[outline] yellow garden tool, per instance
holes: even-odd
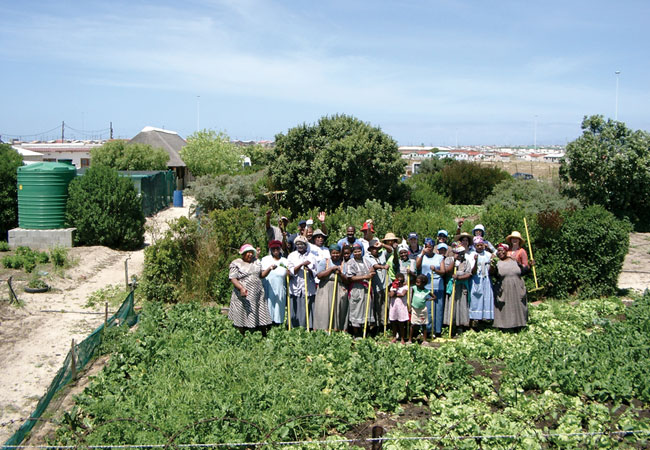
[[[309,314],[308,293],[307,272],[307,271],[305,267],[303,267],[304,283],[305,292],[304,293],[305,297],[306,319],[306,327],[308,333],[310,331]]]
[[[410,336],[411,319],[410,314],[411,316],[411,294],[410,279],[410,275],[407,270],[406,278],[407,276],[407,308],[409,315],[409,319],[407,325],[407,336]]]
[[[524,216],[524,222],[526,234],[526,237],[528,242],[530,257],[531,260],[534,260],[531,243],[526,219]],[[538,286],[538,281],[537,279],[535,266],[533,264],[532,268],[535,284],[535,289],[530,290],[529,292],[532,292],[543,289]]]
[[[334,313],[336,304],[335,302],[336,298],[338,279],[338,273],[336,273],[335,276],[334,282],[334,286],[331,303],[331,307],[329,323],[329,329],[328,331],[330,335],[332,330]]]
[[[454,279],[452,284],[451,303],[450,313],[449,324],[449,339],[452,339],[452,331],[454,320],[454,312],[455,294],[455,290],[456,280]],[[453,275],[456,275],[457,267],[454,267],[454,271]]]
[[[386,334],[387,330],[388,314],[389,288],[389,284],[388,269],[386,272],[385,294],[384,318],[384,337]]]
[[[363,338],[367,337],[366,336],[367,326],[368,322],[369,308],[371,298],[372,282],[372,277],[369,281],[368,286],[368,292],[366,304],[365,318],[364,325]]]
[[[287,311],[286,315],[288,326],[288,330],[291,330],[291,305],[290,294],[289,285],[290,283],[288,270],[287,273],[286,277],[287,301]]]

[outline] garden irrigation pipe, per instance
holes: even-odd
[[[288,325],[288,330],[291,330],[291,303],[289,285],[290,284],[289,277],[289,273],[287,270],[286,278],[286,282],[287,296],[286,294],[287,304],[286,321]]]
[[[531,260],[534,260],[531,243],[528,229],[526,217],[523,218],[525,227],[526,235],[528,242],[530,257]],[[535,284],[535,289],[530,291],[535,291],[540,289],[537,278],[535,266],[533,264],[532,268]]]
[[[452,337],[452,331],[454,319],[454,308],[455,292],[455,288],[456,280],[454,279],[452,283],[451,306],[450,310],[449,327],[449,339],[453,338]],[[457,267],[454,267],[454,271],[453,275],[455,276],[456,275]]]
[[[329,323],[329,328],[328,332],[331,336],[332,327],[333,325],[333,321],[335,306],[335,302],[337,289],[338,281],[338,273],[336,273],[335,276],[334,283],[334,287],[332,296],[331,307]]]
[[[385,296],[384,317],[384,335],[385,337],[387,331],[388,313],[388,309],[389,287],[388,289],[389,283],[388,270],[386,270],[386,275],[385,292]]]
[[[306,319],[306,324],[307,332],[311,331],[310,330],[309,315],[308,293],[307,273],[307,269],[303,266],[304,285],[305,291],[304,293],[305,297]]]
[[[372,278],[370,278],[368,285],[368,293],[366,301],[366,307],[364,325],[363,338],[365,338],[367,329],[369,310],[369,306],[371,298],[372,282]]]

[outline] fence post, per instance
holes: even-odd
[[[107,326],[108,314],[108,301],[105,301],[105,305],[104,320],[104,330],[105,330]]]
[[[127,290],[129,289],[129,285],[128,268],[128,261],[130,257],[130,254],[126,259],[124,263],[125,277],[125,286]]]
[[[384,428],[380,426],[374,426],[372,429],[372,438],[379,438],[383,436],[385,432]],[[375,440],[377,441],[372,441],[372,447],[371,445],[372,450],[381,450],[383,447],[383,440]]]
[[[71,378],[73,381],[76,377],[77,373],[76,363],[75,346],[75,340],[73,339],[72,338],[70,354],[71,352]]]

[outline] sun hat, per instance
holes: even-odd
[[[245,244],[241,246],[239,250],[239,254],[242,255],[247,252],[252,251],[256,256],[257,252],[256,249],[250,244]]]
[[[470,241],[470,243],[473,237],[473,236],[466,232],[462,232],[458,237],[457,241],[461,241],[463,237],[467,237]]]
[[[525,242],[525,241],[522,237],[519,231],[513,231],[510,235],[506,237],[506,241],[509,245],[513,245],[511,243],[512,238],[516,238],[520,239],[522,246]]]
[[[453,249],[454,253],[459,254],[464,253],[466,249],[461,245],[459,246],[457,246],[454,250]]]
[[[398,240],[397,236],[395,236],[392,232],[388,232],[382,240],[383,241],[385,241]]]
[[[431,245],[431,246],[435,245],[433,239],[429,237],[426,237],[424,240],[424,245]]]
[[[472,231],[472,235],[473,233],[474,235],[475,231],[479,230],[483,232],[485,235],[485,227],[481,224],[477,224]]]
[[[448,247],[445,243],[441,243],[437,245],[437,249],[439,250],[442,249],[448,249]]]
[[[271,240],[268,245],[269,250],[270,249],[275,248],[281,248],[282,246],[282,242],[278,240]]]
[[[306,220],[302,220],[298,222],[298,226],[301,227],[303,227],[307,225],[307,221]]]
[[[302,236],[297,236],[294,241],[294,245],[300,243],[302,243],[306,245],[308,244],[308,241],[306,237]]]
[[[312,237],[320,236],[327,237],[328,235],[324,233],[321,229],[318,229],[313,232]]]
[[[414,232],[410,232],[407,238],[408,239],[418,239],[418,234]]]
[[[437,236],[444,235],[446,237],[448,237],[448,233],[447,230],[442,229],[438,231]]]
[[[373,224],[372,219],[369,219],[365,221],[361,228],[361,231],[365,231],[369,230],[374,233],[374,228]]]
[[[285,216],[281,216],[280,219],[282,221],[290,222],[289,221],[289,219]]]

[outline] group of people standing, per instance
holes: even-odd
[[[269,253],[260,259],[260,250],[246,243],[239,250],[241,257],[231,262],[229,276],[233,286],[228,317],[240,331],[259,330],[265,333],[269,326],[286,324],[288,328],[301,327],[313,330],[346,331],[357,337],[371,335],[388,328],[393,331],[393,342],[411,343],[421,333],[424,346],[430,337],[440,337],[443,324],[460,328],[490,326],[516,330],[526,325],[528,313],[525,284],[522,278],[534,263],[523,248],[524,240],[519,232],[513,231],[501,245],[493,246],[486,238],[483,225],[474,226],[472,234],[461,232],[462,220],[452,240],[446,230],[438,230],[435,240],[426,236],[421,243],[418,235],[411,232],[404,240],[389,232],[381,239],[375,237],[374,223],[370,218],[361,227],[362,237],[357,237],[355,226],[348,226],[345,237],[328,246],[324,213],[319,214],[320,228],[314,229],[313,221],[300,221],[298,233],[291,235],[286,233],[287,217],[280,217],[277,227],[270,225],[270,211],[265,214]]]

